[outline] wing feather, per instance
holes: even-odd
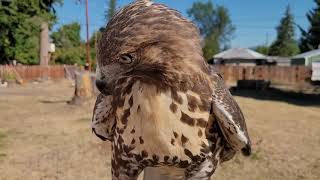
[[[216,118],[219,126],[225,139],[230,147],[235,151],[242,150],[244,154],[249,155],[251,150],[251,142],[248,133],[244,117],[238,105],[234,99],[229,91],[220,75],[214,73],[213,78],[213,82],[214,88],[213,86],[212,103],[212,111]],[[245,152],[250,151],[247,153]]]

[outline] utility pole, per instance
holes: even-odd
[[[267,32],[266,35],[266,46],[269,46],[269,32]]]
[[[95,51],[97,51],[98,37],[97,38],[98,34],[99,31],[98,30],[95,34],[95,43],[94,48],[95,46]],[[97,60],[97,52],[95,56],[95,61],[94,61],[96,64]]]
[[[86,0],[86,40],[87,38],[86,45],[86,63],[88,66],[88,71],[91,71],[91,67],[90,52],[89,36],[89,20],[88,5],[88,0]]]

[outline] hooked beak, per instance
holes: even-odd
[[[96,132],[95,128],[92,128],[92,132],[99,138],[103,141],[106,141],[108,139],[100,135]]]
[[[96,86],[97,88],[103,95],[107,96],[112,95],[112,92],[111,87],[107,84],[108,83],[102,80],[96,80]]]

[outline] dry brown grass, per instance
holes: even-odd
[[[16,87],[5,89],[0,89],[0,145],[0,180],[29,180],[48,179],[87,180],[110,179],[110,144],[101,142],[91,134],[90,125],[90,118],[93,101],[80,107],[68,106],[65,101],[70,100],[73,94],[73,88],[70,81],[40,83],[36,85],[30,84],[23,87]],[[251,98],[238,97],[236,98],[244,112],[253,142],[254,154],[247,159],[238,154],[232,161],[226,163],[219,167],[214,179],[225,180],[229,179],[244,180],[269,180],[320,179],[320,107],[289,104],[281,101],[259,100]]]

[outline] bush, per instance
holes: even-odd
[[[81,65],[85,65],[86,59],[86,53],[85,48],[80,46],[80,47],[62,48],[57,49],[55,53],[53,55],[53,59],[55,63],[60,64],[68,64],[72,65],[76,64]]]

